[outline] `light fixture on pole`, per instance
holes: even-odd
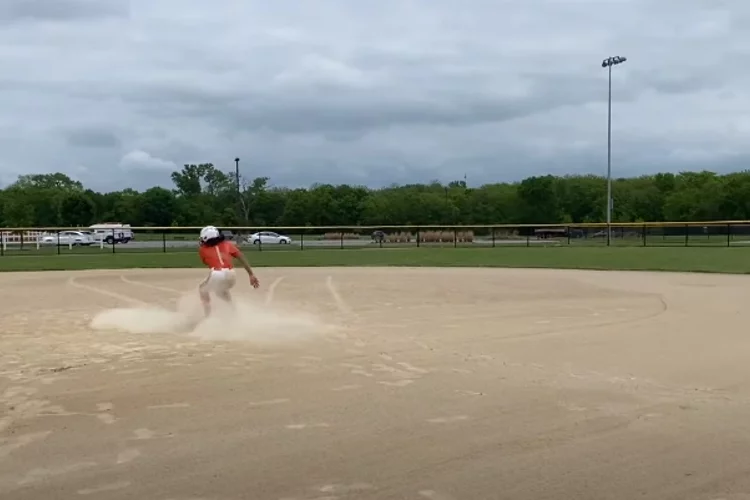
[[[607,170],[607,208],[606,212],[607,232],[607,245],[609,246],[611,242],[611,218],[613,205],[611,175],[611,115],[612,93],[612,67],[619,64],[626,62],[627,58],[619,56],[614,56],[603,60],[602,67],[608,69],[608,125]]]

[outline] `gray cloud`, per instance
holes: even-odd
[[[123,17],[129,14],[128,0],[3,0],[0,4],[0,21],[10,22],[17,21],[69,21],[106,18],[111,17]]]
[[[741,168],[750,148],[746,139],[750,126],[738,111],[748,107],[747,34],[750,6],[739,0],[621,0],[572,4],[549,0],[531,0],[522,3],[474,0],[469,8],[457,0],[354,2],[342,0],[257,2],[178,0],[116,2],[11,0],[0,3],[0,61],[5,69],[0,76],[0,180],[20,173],[62,169],[102,189],[169,183],[168,169],[185,163],[211,161],[229,171],[236,155],[247,175],[268,175],[275,184],[297,186],[319,181],[387,185],[393,182],[448,181],[467,175],[471,183],[516,180],[531,174],[602,173],[606,164],[607,73],[599,64],[606,56],[625,55],[629,61],[613,70],[613,167],[618,175],[707,167],[722,170]]]
[[[82,127],[62,132],[68,145],[73,147],[88,148],[117,148],[120,144],[120,140],[114,132],[103,129],[91,127]]]

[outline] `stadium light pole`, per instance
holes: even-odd
[[[237,157],[234,159],[235,163],[235,178],[236,184],[237,202],[238,220],[241,224],[242,214],[241,191],[240,185],[239,164],[240,159],[241,158]]]
[[[611,169],[611,117],[612,95],[612,67],[619,64],[626,62],[626,57],[618,56],[614,56],[603,60],[602,67],[608,69],[608,130],[607,163],[607,208],[606,212],[607,232],[607,246],[611,245],[611,218],[613,205],[612,194]]]

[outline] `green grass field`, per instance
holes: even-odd
[[[246,252],[251,264],[258,267],[331,266],[399,266],[553,268],[615,270],[641,270],[731,273],[750,274],[750,248],[690,247],[657,248],[649,247],[570,247],[495,248],[423,248],[336,250],[322,249],[311,251]],[[169,253],[123,252],[62,255],[50,254],[0,257],[0,271],[82,270],[87,269],[165,268],[202,267],[195,252],[181,252]]]

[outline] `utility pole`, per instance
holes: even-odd
[[[603,60],[602,67],[608,69],[608,109],[607,168],[607,205],[606,212],[607,234],[607,246],[611,245],[611,218],[613,206],[611,172],[611,116],[612,94],[612,67],[619,64],[623,63],[628,59],[620,56],[614,56]]]

